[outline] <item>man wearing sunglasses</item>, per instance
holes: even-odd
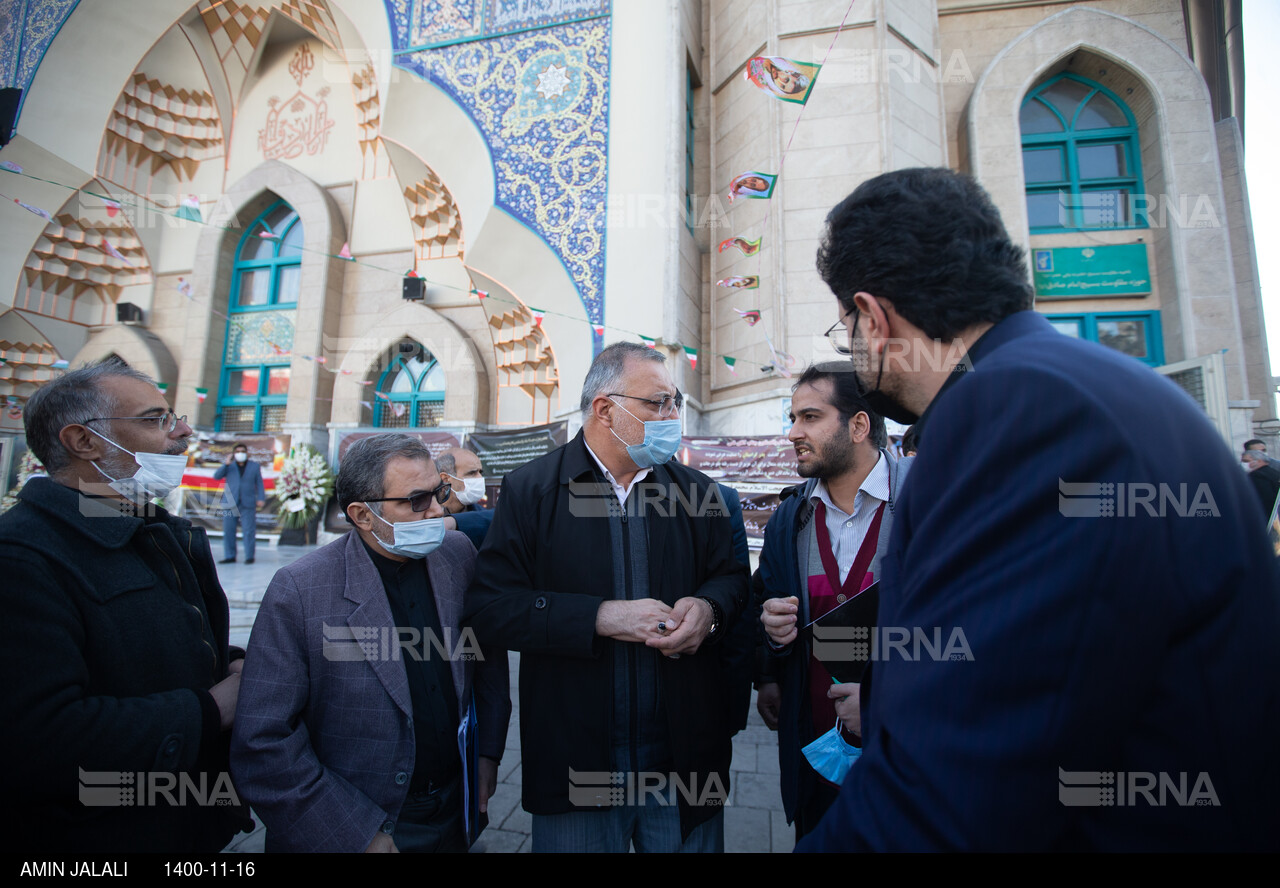
[[[360,439],[343,455],[336,485],[337,500],[353,531],[278,571],[266,592],[248,645],[231,764],[239,788],[265,824],[267,851],[466,851],[483,825],[503,749],[511,709],[506,651],[481,650],[472,631],[459,631],[464,597],[475,566],[475,549],[463,534],[443,528],[444,505],[453,496],[422,441],[406,434],[383,434]]]
[[[483,641],[521,651],[523,807],[532,814],[533,851],[723,851],[723,812],[731,751],[731,699],[722,680],[718,642],[745,605],[747,569],[733,558],[731,523],[717,485],[673,459],[681,440],[679,413],[682,401],[658,352],[636,343],[617,343],[601,351],[587,374],[581,399],[583,431],[566,445],[507,474],[469,598],[468,619]],[[676,777],[687,791],[674,792]]]
[[[863,747],[831,809],[798,850],[1273,850],[1280,831],[1280,764],[1275,745],[1280,716],[1280,678],[1275,651],[1280,632],[1280,568],[1267,543],[1254,496],[1221,436],[1198,406],[1172,383],[1120,352],[1060,334],[1035,311],[1023,251],[1011,240],[991,199],[973,179],[946,169],[907,169],[869,179],[830,213],[817,267],[835,295],[856,374],[869,404],[891,419],[916,426],[918,452],[899,504],[882,568],[878,635],[928,633],[945,640],[962,631],[968,654],[880,648],[862,685]]]
[[[30,479],[19,494],[19,503],[0,518],[0,609],[3,613],[4,731],[0,733],[9,802],[22,812],[6,831],[6,847],[27,854],[53,850],[60,855],[131,852],[209,853],[221,850],[236,832],[251,825],[232,788],[227,761],[230,728],[235,712],[242,652],[228,647],[229,611],[204,531],[153,503],[181,485],[190,425],[172,412],[152,379],[115,358],[71,371],[43,385],[27,402],[24,419],[28,445],[50,475]],[[176,787],[205,786],[207,806]]]

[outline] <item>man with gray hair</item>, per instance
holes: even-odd
[[[672,460],[682,439],[679,415],[683,400],[657,352],[634,343],[617,343],[603,350],[590,367],[582,393],[583,430],[572,442],[507,474],[469,597],[467,619],[485,642],[521,651],[523,807],[532,814],[533,851],[697,851],[723,851],[723,816],[731,752],[729,696],[724,692],[716,643],[745,606],[747,571],[733,556],[730,522],[718,487],[709,478]]]
[[[403,434],[383,434],[362,438],[344,454],[337,479],[336,496],[352,532],[278,571],[266,591],[249,644],[232,747],[232,768],[241,791],[267,826],[267,851],[465,851],[481,829],[504,746],[511,708],[506,653],[481,650],[470,630],[458,631],[465,594],[475,566],[475,550],[464,535],[444,529],[442,505],[451,495],[422,440]]]
[[[251,825],[232,787],[227,764],[229,733],[235,710],[242,652],[228,647],[229,612],[204,531],[152,504],[180,485],[191,427],[171,410],[152,379],[114,358],[66,373],[42,386],[27,402],[24,419],[28,445],[50,474],[27,481],[14,508],[0,517],[1,609],[5,615],[0,657],[6,677],[4,710],[10,720],[2,745],[11,803],[23,812],[6,832],[6,846],[27,854],[55,849],[59,854],[138,852],[206,853],[220,850],[238,830]],[[183,787],[201,787],[199,800]]]

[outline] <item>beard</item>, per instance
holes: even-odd
[[[804,478],[816,477],[824,480],[839,476],[853,467],[855,451],[853,443],[849,441],[847,427],[842,430],[838,428],[827,440],[818,445],[810,445],[812,456],[808,461],[798,464],[797,473]]]
[[[870,353],[864,340],[856,336],[851,344],[852,350],[850,357],[855,378],[858,384],[859,392],[869,407],[881,416],[903,425],[911,426],[919,419],[919,415],[905,405],[896,397],[882,390],[884,353],[874,368]]]

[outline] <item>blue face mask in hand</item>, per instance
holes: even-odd
[[[803,748],[802,751],[809,763],[818,774],[833,784],[841,785],[854,763],[862,754],[862,750],[847,743],[841,735],[841,726],[838,720],[835,727]]]
[[[676,454],[682,440],[680,419],[655,421],[643,421],[644,439],[642,443],[637,445],[629,444],[610,428],[615,437],[625,445],[628,455],[639,468],[659,466],[666,463]],[[614,401],[617,406],[639,421],[629,410]]]

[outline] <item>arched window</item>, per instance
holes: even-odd
[[[390,365],[380,378],[376,388],[374,426],[384,428],[418,428],[439,426],[444,412],[445,376],[443,369],[432,355],[416,343],[403,342]]]
[[[1146,227],[1145,202],[1138,199],[1142,188],[1137,126],[1131,111],[1114,93],[1087,79],[1068,73],[1052,78],[1029,93],[1022,105],[1020,119],[1028,217],[1032,234],[1066,230]]]
[[[303,228],[294,209],[280,200],[255,219],[237,248],[232,284],[220,396],[219,431],[279,431],[284,419],[289,388],[291,354],[301,271]]]

